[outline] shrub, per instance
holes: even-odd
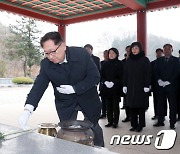
[[[33,79],[32,79],[28,77],[17,77],[13,79],[12,82],[18,84],[32,84],[34,82]]]

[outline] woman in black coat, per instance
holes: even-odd
[[[132,129],[131,127],[130,131],[135,131],[139,132],[142,131],[143,127],[145,127],[145,112],[146,110],[149,106],[149,90],[151,79],[151,67],[149,59],[147,57],[146,58],[140,42],[135,42],[131,44],[130,50],[130,54],[129,58],[126,63],[124,74],[123,84],[123,92],[127,94],[127,106],[130,107],[131,115],[131,123]]]
[[[102,87],[101,92],[101,96],[103,96],[105,100],[107,109],[107,114],[108,124],[104,126],[107,127],[111,127],[116,128],[118,127],[119,117],[120,112],[119,107],[120,97],[122,93],[121,91],[122,87],[122,77],[123,69],[122,64],[120,60],[118,60],[119,53],[117,49],[116,48],[112,48],[108,50],[109,60],[103,64],[102,68],[101,69],[101,81]]]

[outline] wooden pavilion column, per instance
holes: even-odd
[[[64,40],[65,43],[66,41],[66,26],[68,25],[60,24],[62,25],[58,25],[58,32],[60,33]]]
[[[137,12],[137,41],[141,42],[142,45],[145,52],[146,54],[147,50],[147,27],[146,16],[146,12],[145,10],[141,10]]]

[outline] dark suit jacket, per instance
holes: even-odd
[[[82,111],[88,118],[92,123],[96,124],[99,118],[100,114],[101,104],[98,95],[96,85],[100,79],[100,75],[96,66],[89,54],[83,48],[75,47],[67,47],[66,56],[68,63],[59,64],[55,64],[51,62],[46,58],[41,62],[41,67],[40,72],[36,79],[34,84],[30,92],[27,97],[26,104],[31,104],[36,108],[43,94],[48,86],[49,82],[51,82],[53,86],[54,90],[56,108],[59,116],[60,120],[69,120],[77,105],[81,107]],[[76,93],[68,95],[59,93],[55,88],[61,85],[72,85]]]
[[[155,69],[154,67],[155,71],[155,76],[156,80],[162,79],[160,80],[164,81],[168,81],[172,84],[167,87],[171,86],[176,87],[177,87],[177,81],[179,66],[178,58],[173,56],[171,56],[168,61],[168,62],[165,61],[165,57],[158,58],[156,62]]]
[[[97,67],[100,73],[101,66],[100,59],[100,58],[96,56],[95,56],[92,54],[91,56]]]
[[[158,59],[156,59],[152,61],[151,64],[151,87],[152,85],[151,90],[152,92],[156,92],[158,87],[158,85],[155,75],[155,67],[157,60]]]

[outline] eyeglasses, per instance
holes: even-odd
[[[44,52],[44,54],[47,58],[48,57],[53,54],[56,53],[56,52],[61,45],[62,43],[62,41],[54,51],[51,51],[47,53],[48,52]]]

